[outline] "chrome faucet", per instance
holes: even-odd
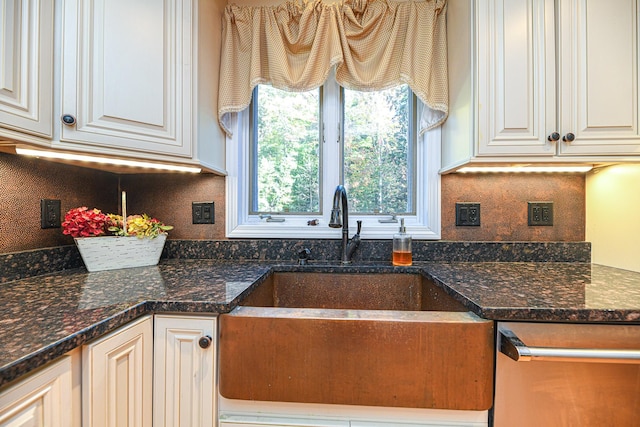
[[[348,200],[346,190],[343,185],[338,185],[334,194],[333,205],[330,218],[329,227],[336,228],[342,227],[342,247],[341,260],[342,264],[347,264],[351,263],[351,258],[360,243],[360,234],[362,223],[359,219],[357,222],[357,232],[349,242],[348,217]]]

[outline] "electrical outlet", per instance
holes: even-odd
[[[456,226],[480,226],[480,203],[456,203]]]
[[[215,224],[215,219],[214,202],[192,202],[192,224]]]
[[[61,228],[61,200],[45,199],[41,199],[41,229],[54,228]]]
[[[528,202],[528,226],[553,226],[553,202]]]

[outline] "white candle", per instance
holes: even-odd
[[[126,203],[126,192],[122,190],[122,207],[123,227],[125,237],[128,233],[127,232],[127,222]]]

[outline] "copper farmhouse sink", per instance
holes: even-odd
[[[419,274],[387,273],[370,273],[366,274],[348,273],[296,272],[276,272],[267,278],[241,305],[247,306],[264,307],[348,309],[360,310],[443,311],[468,311],[462,304],[456,301],[439,288]]]
[[[492,406],[494,345],[493,322],[479,318],[420,274],[370,273],[275,272],[268,278],[236,310],[220,316],[220,392],[226,398],[248,400],[448,409],[487,410]]]

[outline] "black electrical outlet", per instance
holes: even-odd
[[[480,203],[456,203],[456,226],[480,226]]]
[[[528,226],[553,226],[553,202],[528,202]]]
[[[61,228],[61,200],[41,199],[41,229],[54,228]]]
[[[214,202],[192,202],[192,224],[215,224]]]

